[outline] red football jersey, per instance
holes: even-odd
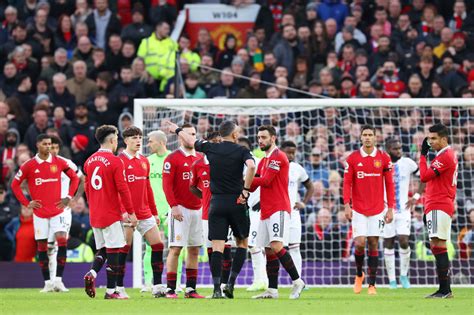
[[[190,185],[198,188],[202,193],[202,219],[208,220],[208,215],[211,197],[212,195],[210,189],[210,168],[209,163],[205,157],[194,162],[191,168],[191,176]]]
[[[274,213],[281,211],[286,211],[291,214],[291,209],[288,189],[289,175],[289,162],[286,154],[281,151],[277,148],[275,149],[262,159],[258,165],[256,175],[251,186],[251,191],[254,191],[257,187],[261,187],[260,195],[261,213],[261,219],[264,220],[270,217]]]
[[[85,181],[85,190],[89,205],[91,226],[97,228],[104,228],[118,221],[122,221],[121,202],[123,206],[130,215],[134,212],[130,191],[125,179],[125,172],[123,163],[121,159],[113,154],[112,150],[100,149],[88,158],[84,165]]]
[[[171,207],[179,205],[192,210],[199,210],[201,207],[201,200],[189,191],[189,184],[191,177],[191,167],[194,162],[202,157],[202,155],[198,153],[194,155],[187,154],[184,150],[180,148],[167,156],[164,162],[163,169],[163,189],[168,203]]]
[[[157,215],[157,210],[150,182],[149,180],[150,166],[147,158],[139,154],[132,156],[125,151],[123,151],[119,156],[124,164],[126,178],[131,195],[135,213],[138,220],[144,220],[149,218],[153,215]]]
[[[362,149],[353,152],[347,159],[346,164],[344,178],[343,190],[344,204],[349,203],[352,199],[352,206],[353,210],[366,216],[371,216],[376,215],[384,211],[385,206],[384,201],[384,188],[387,196],[387,204],[388,208],[393,208],[395,203],[395,196],[391,160],[388,154],[375,148],[373,152],[369,155]]]
[[[429,169],[427,165],[426,157],[422,155],[420,158],[420,178],[422,182],[426,183],[425,196],[425,208],[424,212],[427,213],[433,210],[441,210],[447,213],[448,215],[453,216],[454,212],[454,205],[457,185],[458,163],[454,150],[449,146],[448,146],[438,152],[436,156],[431,163]]]
[[[51,218],[63,212],[63,209],[59,209],[55,204],[61,200],[61,175],[64,171],[71,180],[68,194],[70,197],[74,196],[79,184],[79,179],[74,171],[70,169],[66,161],[60,158],[50,155],[47,160],[42,160],[36,155],[21,166],[12,183],[11,187],[16,197],[23,206],[27,207],[30,202],[24,195],[20,186],[23,181],[27,180],[30,196],[32,200],[37,200],[41,203],[42,207],[34,210],[34,214],[41,218]]]

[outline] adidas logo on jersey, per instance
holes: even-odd
[[[189,166],[188,163],[187,164],[185,161],[184,166]]]
[[[40,173],[40,172],[37,168],[34,173]]]
[[[362,166],[364,165],[360,162],[357,166]]]
[[[130,165],[129,164],[128,169],[132,169],[134,168]]]
[[[205,171],[201,174],[203,175],[207,175],[207,172]]]

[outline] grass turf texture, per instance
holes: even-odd
[[[351,288],[311,288],[303,293],[302,297],[298,300],[288,300],[289,288],[280,289],[280,298],[276,300],[251,300],[252,293],[248,293],[243,289],[236,289],[234,300],[184,299],[181,293],[178,300],[160,299],[152,298],[149,293],[140,294],[139,290],[128,289],[131,300],[103,300],[105,289],[98,289],[96,298],[92,299],[87,296],[82,289],[73,289],[68,293],[55,293],[41,294],[38,289],[0,289],[0,306],[1,314],[139,314],[270,314],[283,314],[287,315],[302,314],[396,314],[474,314],[474,288],[454,288],[454,299],[440,300],[423,299],[424,296],[435,291],[434,288],[419,288],[390,290],[385,288],[379,288],[376,296],[368,296],[366,287],[360,295],[353,294]],[[211,295],[211,289],[202,289],[198,292],[205,295]]]

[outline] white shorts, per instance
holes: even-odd
[[[156,221],[156,220],[153,216],[143,220],[138,220],[138,223],[136,229],[139,233],[143,236],[150,230],[156,226],[157,226]]]
[[[408,211],[404,211],[400,213],[394,213],[393,221],[389,224],[386,223],[384,227],[384,235],[383,233],[384,238],[392,238],[399,235],[410,235],[411,221],[411,213]]]
[[[261,220],[260,219],[260,213],[259,211],[255,211],[249,210],[250,226],[249,232],[248,245],[252,247],[256,247],[257,245],[258,235],[259,225]]]
[[[301,242],[302,226],[300,212],[297,210],[293,210],[291,214],[290,226],[289,243],[290,244],[300,244]]]
[[[353,239],[360,236],[369,237],[380,237],[383,233],[385,222],[384,218],[385,214],[385,211],[383,211],[379,214],[371,216],[366,216],[357,212],[354,209],[352,212],[352,225]]]
[[[107,227],[103,228],[92,228],[93,230],[95,241],[97,251],[102,248],[123,248],[126,244],[122,221],[117,221]]]
[[[168,216],[169,216],[168,235],[169,242],[168,243],[168,247],[176,246],[179,247],[192,246],[192,247],[196,246],[199,247],[203,245],[203,236],[202,213],[202,209],[196,210],[191,210],[180,206],[183,216],[183,221],[179,221],[172,218],[172,211],[169,211]]]
[[[270,247],[270,242],[276,241],[283,242],[284,247],[288,245],[289,238],[290,222],[290,214],[286,211],[278,211],[273,214],[268,218],[264,220],[260,220],[257,241],[257,247]]]
[[[58,216],[61,216],[60,221],[64,221],[67,227],[67,228],[66,232],[69,233],[71,227],[72,219],[72,214],[71,209],[70,207],[66,207],[63,212]],[[55,234],[57,231],[55,232],[54,233],[52,229],[49,230],[48,242],[50,243],[54,243],[55,241]]]
[[[33,220],[35,235],[35,240],[49,240],[50,234],[53,242],[54,240],[54,234],[58,232],[68,232],[70,227],[70,219],[67,223],[67,214],[65,217],[64,212],[50,218],[41,218],[33,214]]]
[[[426,222],[425,220],[427,230],[428,228],[429,238],[438,238],[442,240],[447,240],[448,242],[451,238],[451,228],[452,218],[445,212],[441,210],[433,210],[429,212],[425,215]]]
[[[203,218],[202,222],[203,236],[203,242],[205,247],[208,248],[212,248],[212,242],[208,239],[209,233],[209,229],[208,220],[204,220]]]

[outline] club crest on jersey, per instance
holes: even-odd
[[[382,166],[382,161],[378,160],[374,160],[374,167],[377,168],[381,168]]]
[[[145,162],[142,162],[141,165],[144,170],[147,170],[147,166]]]
[[[55,165],[51,165],[50,168],[50,170],[52,173],[56,173],[58,171],[58,167]]]

